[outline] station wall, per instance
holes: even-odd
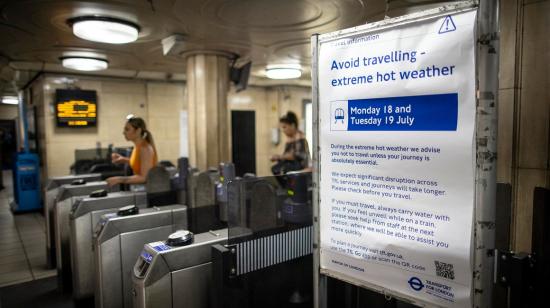
[[[550,71],[550,47],[547,33],[550,32],[550,0],[519,0],[517,1],[500,1],[500,42],[499,109],[497,176],[497,182],[512,184],[513,208],[511,226],[511,250],[527,252],[531,252],[533,209],[533,191],[535,187],[550,187],[550,80],[548,72]]]
[[[271,139],[272,129],[279,127],[279,118],[289,110],[295,112],[299,119],[300,123],[304,123],[303,106],[303,101],[311,98],[311,88],[307,87],[287,86],[279,87],[249,87],[247,90],[237,93],[231,90],[228,96],[228,105],[231,110],[246,110],[255,111],[256,123],[256,167],[258,176],[270,176],[272,163],[269,158],[275,154],[282,154],[286,138],[282,132],[279,132],[279,144],[273,144]]]
[[[11,120],[15,119],[18,115],[18,109],[16,105],[12,105],[0,104],[0,119],[3,120]]]
[[[115,146],[131,146],[124,138],[122,132],[128,113],[143,117],[152,133],[159,155],[159,160],[169,160],[175,162],[179,155],[179,113],[184,107],[184,88],[182,84],[99,78],[77,78],[73,85],[82,89],[97,91],[98,101],[98,120],[97,127],[89,128],[60,128],[56,126],[54,109],[55,89],[67,87],[63,84],[59,84],[60,77],[44,76],[32,86],[33,102],[37,107],[37,119],[42,158],[45,165],[44,176],[56,176],[68,174],[70,166],[74,161],[74,149],[94,149],[99,141],[104,148],[111,143]]]
[[[88,77],[77,77],[71,86],[98,92],[98,123],[96,128],[56,128],[54,111],[55,89],[68,87],[60,81],[61,77],[44,75],[32,85],[32,98],[30,102],[36,106],[38,133],[41,157],[45,166],[43,174],[44,178],[69,174],[70,165],[74,162],[74,149],[95,149],[97,141],[105,148],[111,143],[117,146],[128,146],[132,145],[124,139],[122,132],[127,114],[133,114],[144,118],[152,134],[161,160],[169,160],[175,163],[180,153],[180,112],[187,109],[184,83],[152,82],[146,81]],[[269,158],[274,154],[281,154],[284,148],[285,137],[280,132],[280,142],[274,145],[271,140],[272,129],[278,127],[278,119],[289,110],[295,111],[299,118],[303,118],[303,100],[311,98],[311,89],[307,87],[286,86],[272,87],[257,87],[251,86],[247,90],[236,93],[232,88],[228,96],[228,107],[232,110],[255,110],[256,122],[256,169],[259,176],[271,175],[271,164]]]

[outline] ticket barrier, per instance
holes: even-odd
[[[70,226],[70,232],[69,236],[73,293],[73,298],[80,299],[93,296],[94,288],[94,283],[93,268],[94,264],[93,257],[93,232],[95,227],[100,220],[103,214],[116,213],[121,206],[134,205],[144,209],[147,205],[146,192],[125,192],[108,193],[106,196],[85,197],[76,201],[73,205],[69,216]]]
[[[197,208],[205,206],[211,206],[216,203],[216,182],[219,178],[219,172],[214,168],[206,171],[200,172],[196,170],[192,171],[188,178],[187,189],[187,203],[190,208]]]
[[[55,241],[56,266],[58,274],[58,280],[60,288],[64,291],[70,291],[71,287],[71,283],[69,237],[69,214],[75,201],[89,195],[98,196],[104,196],[108,194],[108,190],[112,190],[107,187],[107,183],[102,180],[97,182],[89,182],[78,185],[66,185],[62,186],[59,193],[53,208],[54,233]]]
[[[55,251],[55,238],[54,234],[53,211],[53,207],[56,198],[59,192],[59,188],[63,185],[70,184],[74,182],[75,184],[80,183],[84,184],[85,181],[99,181],[101,178],[101,174],[97,173],[95,174],[72,175],[49,178],[46,185],[44,195],[44,206],[43,210],[46,223],[47,236],[46,241],[46,248],[47,264],[48,268],[55,268],[56,264]]]
[[[59,249],[57,255],[61,257],[61,267],[58,261],[58,277],[61,284],[61,289],[68,291],[72,289],[72,277],[70,241],[70,225],[69,214],[77,199],[83,199],[81,197],[70,200],[66,200],[61,203],[56,203],[54,210],[56,222],[56,238],[61,244],[55,247]],[[161,196],[170,192],[170,175],[164,167],[156,166],[149,170],[147,177],[147,183],[145,186],[146,192],[139,192],[138,205],[149,206],[172,204],[175,202],[167,203],[165,198],[150,200],[150,196],[160,194]],[[89,197],[104,197],[108,198],[108,194],[107,190],[99,190],[92,193]],[[142,199],[145,194],[145,201]]]
[[[188,199],[188,187],[190,174],[198,173],[198,169],[189,166],[189,162],[187,157],[179,157],[177,164],[177,173],[170,178],[171,183],[171,187],[176,193],[177,204],[189,204]]]
[[[182,231],[174,233],[164,241],[150,243],[145,245],[133,269],[133,307],[186,307],[207,308],[210,304],[212,287],[211,282],[212,265],[211,260],[211,246],[227,242],[227,228],[203,233],[195,234],[191,240],[189,231]]]
[[[216,185],[216,200],[219,206],[220,214],[220,221],[227,221],[228,194],[227,191],[227,184],[231,181],[235,180],[235,165],[232,163],[221,163],[219,166],[219,171],[220,175]]]
[[[228,241],[222,245],[212,246],[212,277],[213,281],[212,308],[293,307],[313,307],[313,257],[313,220],[311,209],[311,172],[273,177],[268,177],[231,182],[228,186],[229,202]],[[243,236],[242,228],[249,229],[249,235]]]
[[[161,240],[177,230],[187,228],[187,207],[182,205],[171,205],[158,208],[147,208],[135,213],[128,213],[132,208],[122,209],[116,214],[109,214],[103,215],[94,233],[95,303],[96,307],[132,307],[132,270],[141,250],[146,243]]]
[[[190,173],[189,178],[188,176],[187,190],[189,226],[189,230],[196,234],[205,232],[216,229],[222,229],[226,227],[226,223],[220,220],[219,213],[219,207],[216,201],[216,184],[220,177],[217,169],[213,168],[202,172],[195,171]]]

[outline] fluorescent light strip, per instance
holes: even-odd
[[[2,103],[4,104],[8,104],[15,105],[19,104],[19,99],[17,97],[9,96],[4,96],[2,99]]]
[[[92,58],[80,57],[65,57],[61,59],[63,67],[76,70],[83,71],[96,71],[106,69],[108,68],[108,62],[103,59]]]
[[[300,65],[290,64],[284,65],[271,65],[267,66],[266,71],[266,77],[273,79],[293,79],[301,77],[301,73],[302,73]]]
[[[123,44],[132,42],[137,40],[139,35],[139,27],[129,22],[111,18],[90,16],[92,17],[78,17],[68,22],[72,23],[73,34],[80,38],[90,41],[113,44]]]

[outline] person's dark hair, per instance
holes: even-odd
[[[141,129],[141,137],[145,140],[152,146],[156,153],[156,148],[154,142],[153,137],[150,131],[147,130],[146,124],[144,120],[142,118],[138,117],[132,117],[128,119],[127,123],[131,125],[134,129]]]
[[[294,112],[290,111],[289,111],[279,119],[280,124],[281,123],[284,123],[289,125],[293,125],[294,124],[297,129],[298,127],[298,120],[297,116]]]

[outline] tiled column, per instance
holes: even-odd
[[[230,130],[228,116],[227,96],[229,85],[229,60],[227,55],[219,54],[195,54],[187,57],[187,92],[189,127],[189,156],[191,165],[203,170],[217,166],[219,163],[230,159],[229,146],[229,135]]]

